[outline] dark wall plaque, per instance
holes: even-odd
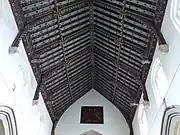
[[[104,124],[103,115],[103,107],[101,106],[82,106],[81,109],[81,118],[80,123],[83,124]]]

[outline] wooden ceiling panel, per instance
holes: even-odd
[[[19,31],[12,45],[14,47],[18,47],[20,39],[22,39],[31,65],[38,84],[34,99],[38,99],[38,93],[41,91],[51,117],[55,124],[67,108],[87,92],[93,88],[104,96],[118,108],[123,114],[131,128],[131,123],[135,114],[136,106],[131,106],[131,103],[139,103],[141,94],[144,93],[144,99],[148,100],[145,83],[156,45],[157,40],[164,44],[165,41],[160,30],[167,2],[167,0],[9,0]],[[146,65],[142,61],[150,61]]]

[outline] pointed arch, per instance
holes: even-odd
[[[82,135],[104,135],[94,130],[90,130],[81,134]]]
[[[180,131],[180,106],[174,105],[172,106],[170,106],[166,108],[163,116],[161,128],[161,135],[179,135]]]
[[[67,109],[61,117],[56,126],[55,131],[55,135],[57,134],[70,135],[73,133],[75,135],[80,135],[84,132],[90,131],[88,130],[91,129],[92,129],[101,133],[102,134],[108,134],[119,135],[120,133],[123,135],[129,135],[130,133],[130,129],[123,115],[122,114],[116,106],[115,106],[95,90],[91,90],[84,96],[77,101]],[[80,124],[81,106],[103,106],[104,114],[104,124]]]

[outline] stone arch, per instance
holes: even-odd
[[[118,134],[125,135],[129,135],[130,131],[128,124],[125,119],[121,112],[110,102],[104,97],[96,91],[94,90],[92,90],[88,92],[88,93],[78,100],[67,109],[63,114],[57,124],[55,128],[55,135],[63,134],[64,135],[80,135],[83,133],[92,129],[95,131],[97,131],[103,135],[111,135],[109,134],[116,135],[120,135]],[[80,123],[81,113],[81,107],[84,106],[101,106],[103,107],[104,115],[104,124],[82,124]]]
[[[82,135],[104,135],[94,130],[90,130],[81,134]]]

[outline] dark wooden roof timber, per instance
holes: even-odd
[[[38,99],[38,93],[41,91],[52,120],[55,124],[66,109],[87,92],[93,88],[99,92],[116,106],[121,111],[132,129],[131,123],[135,113],[136,107],[129,104],[132,103],[139,103],[140,97],[143,91],[145,100],[148,100],[145,83],[158,39],[161,43],[166,43],[160,30],[167,2],[167,0],[9,0],[10,2],[19,31],[16,38],[11,46],[18,47],[20,39],[22,39],[31,65],[36,78],[39,83],[35,95],[34,99]],[[144,59],[150,63],[143,64]]]

